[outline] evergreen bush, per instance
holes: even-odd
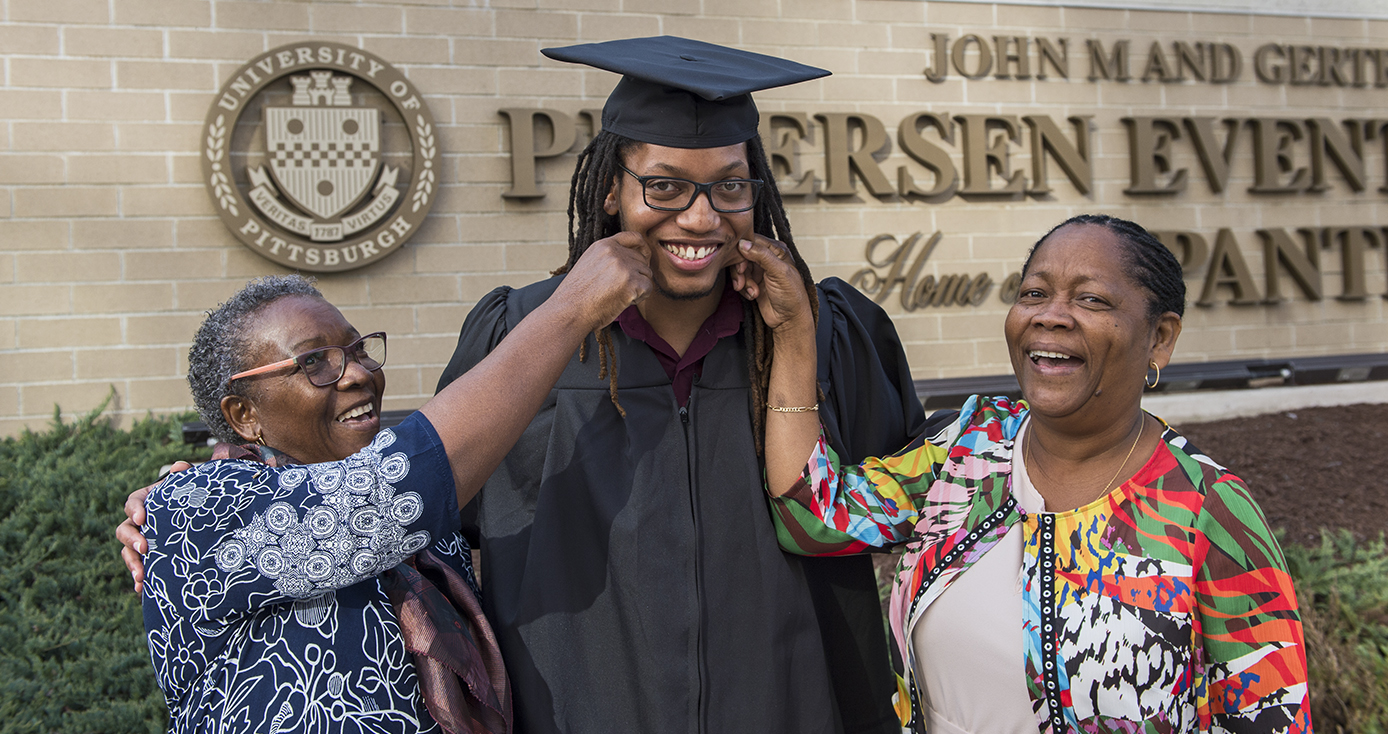
[[[1329,734],[1383,734],[1388,731],[1388,547],[1382,534],[1375,541],[1359,542],[1347,529],[1334,533],[1322,531],[1321,546],[1312,548],[1290,545],[1284,548],[1296,588],[1306,639],[1313,723],[1317,731]]]
[[[192,415],[143,420],[128,431],[113,429],[98,409],[69,425],[56,418],[49,430],[0,440],[0,617],[0,734],[51,732],[93,733],[163,732],[168,714],[154,678],[144,638],[139,597],[133,593],[131,579],[119,557],[113,530],[124,517],[122,507],[128,493],[155,480],[161,465],[190,458],[193,451],[181,443],[178,424]]]

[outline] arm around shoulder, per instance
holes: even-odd
[[[922,436],[893,456],[869,457],[857,464],[843,463],[822,433],[801,476],[783,495],[770,497],[774,520],[782,547],[789,552],[805,555],[846,555],[894,545],[910,537],[919,521],[919,508],[925,505],[927,493],[947,457],[947,446],[933,443]]]
[[[377,575],[457,529],[457,507],[447,457],[437,436],[423,416],[414,415],[395,428],[381,431],[369,446],[339,462],[273,467],[247,460],[213,460],[167,478],[146,497],[146,610],[168,618],[179,616],[210,623],[269,605],[308,598],[355,584]]]

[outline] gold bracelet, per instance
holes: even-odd
[[[814,412],[818,411],[818,405],[790,407],[777,406],[773,405],[768,402],[766,407],[773,412],[784,413],[797,413]]]

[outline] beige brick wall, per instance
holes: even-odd
[[[894,141],[896,124],[910,113],[1049,115],[1070,135],[1065,116],[1092,115],[1095,191],[1081,196],[1052,163],[1050,197],[1000,201],[954,199],[938,203],[872,197],[791,199],[788,205],[799,245],[819,276],[848,276],[863,266],[864,244],[878,234],[944,233],[924,275],[988,272],[996,282],[1017,268],[1031,240],[1060,219],[1089,210],[1135,218],[1153,228],[1191,228],[1213,242],[1217,228],[1231,227],[1261,289],[1260,227],[1388,225],[1383,141],[1364,145],[1369,191],[1351,193],[1332,168],[1324,194],[1277,198],[1248,194],[1254,167],[1246,136],[1236,148],[1227,193],[1212,194],[1187,146],[1177,157],[1192,179],[1184,195],[1158,199],[1128,198],[1128,140],[1119,118],[1132,115],[1381,118],[1384,90],[1270,86],[1253,81],[1250,54],[1263,42],[1388,49],[1388,21],[886,0],[791,2],[772,0],[524,0],[484,3],[442,0],[298,3],[207,0],[3,0],[0,4],[0,357],[0,436],[43,425],[59,404],[66,416],[91,410],[115,390],[110,410],[124,423],[146,414],[187,409],[186,347],[202,313],[255,275],[285,271],[240,246],[223,227],[202,186],[198,150],[201,122],[219,86],[250,56],[291,41],[321,38],[359,46],[389,59],[423,91],[438,124],[443,161],[437,204],[422,230],[403,250],[366,269],[321,277],[321,286],[359,328],[393,334],[387,408],[415,408],[430,395],[468,308],[491,288],[535,281],[563,259],[565,192],[574,154],[539,162],[544,200],[502,200],[511,175],[502,107],[549,107],[572,113],[599,106],[614,77],[540,59],[540,47],[637,35],[687,35],[827,66],[835,77],[761,95],[763,110],[866,113],[881,119]],[[1277,306],[1191,306],[1176,358],[1183,361],[1381,351],[1388,345],[1383,244],[1367,254],[1367,301],[1338,301],[1340,265],[1336,250],[1324,251],[1326,300],[1311,303],[1284,283],[1292,298]],[[995,289],[982,307],[903,309],[895,293],[885,304],[905,339],[917,378],[1007,372],[1000,331],[1004,308]],[[1070,38],[1071,76],[1068,81],[924,80],[931,33]],[[1089,82],[1085,40],[1131,38],[1136,75],[1152,40],[1233,42],[1245,53],[1243,81],[1232,85]],[[892,142],[880,164],[890,180],[906,164],[924,186],[930,178]],[[818,128],[801,159],[823,177]],[[1030,177],[1029,143],[1012,148],[1011,166]]]

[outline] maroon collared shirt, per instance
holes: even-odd
[[[738,333],[743,317],[742,298],[728,285],[725,289],[716,310],[707,318],[682,356],[678,354],[654,329],[643,317],[636,306],[628,307],[616,321],[626,335],[643,342],[651,348],[670,379],[679,405],[683,407],[687,404],[695,377],[701,374],[703,361],[719,340]]]

